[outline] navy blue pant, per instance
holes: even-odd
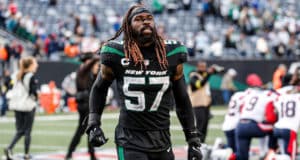
[[[267,132],[260,129],[255,121],[251,120],[241,120],[238,125],[236,129],[236,141],[237,155],[237,159],[240,160],[248,160],[249,158],[249,149],[251,144],[251,140],[252,138],[269,136],[269,145],[268,143],[269,148],[276,149],[277,145],[277,142],[272,133],[273,132]]]
[[[283,129],[275,128],[274,131],[274,136],[279,139],[282,139],[284,143],[284,150],[285,154],[290,155],[292,159],[294,159],[296,154],[297,148],[297,144],[296,146],[297,140],[297,133],[289,129]]]
[[[227,145],[232,149],[235,154],[236,152],[236,147],[235,134],[235,130],[233,129],[234,130],[224,131],[227,141]]]

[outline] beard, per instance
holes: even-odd
[[[145,26],[147,27],[143,27],[140,31],[134,30],[133,31],[133,38],[137,40],[137,43],[142,45],[146,43],[154,42],[154,33],[156,32],[155,28],[149,27],[151,26]],[[150,29],[152,31],[151,34],[145,34],[142,32],[146,29]]]

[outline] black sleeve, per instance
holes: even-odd
[[[194,116],[194,111],[193,113],[192,107],[188,94],[187,94],[185,82],[183,77],[182,76],[179,80],[173,81],[173,90],[176,106],[176,112],[180,122],[183,128],[184,132],[186,136],[186,140],[188,140],[187,133],[195,130],[196,128]]]
[[[29,87],[29,94],[35,96],[36,99],[38,97],[37,93],[38,87],[38,81],[34,75],[33,75],[30,80]]]
[[[99,73],[96,80],[95,81],[91,90],[89,102],[89,109],[90,115],[89,113],[90,118],[89,119],[89,125],[98,125],[102,124],[100,122],[101,116],[103,112],[105,106],[106,98],[109,86],[111,85],[112,81],[104,80],[106,79],[101,78],[101,74]]]

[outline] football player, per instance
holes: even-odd
[[[101,50],[101,76],[98,76],[93,86],[90,97],[90,110],[87,131],[90,142],[96,146],[100,146],[106,143],[106,139],[101,128],[101,117],[104,108],[107,91],[113,80],[116,80],[121,100],[121,107],[119,121],[115,133],[115,140],[119,160],[173,160],[174,156],[172,149],[170,138],[170,112],[175,100],[176,106],[176,112],[182,126],[188,146],[188,160],[202,160],[202,155],[200,148],[200,133],[197,131],[193,112],[189,98],[186,89],[183,74],[183,64],[187,58],[187,48],[178,42],[171,40],[165,40],[157,33],[154,21],[154,17],[148,9],[141,5],[133,5],[124,16],[122,26],[115,36],[104,45]],[[119,42],[114,40],[123,33],[123,41]]]
[[[231,97],[228,106],[228,110],[226,116],[225,114],[225,119],[222,128],[223,132],[224,131],[227,141],[228,146],[229,146],[235,154],[236,150],[235,133],[235,129],[239,121],[240,113],[242,106],[245,92],[239,91],[240,92],[235,92]]]
[[[291,160],[295,160],[296,156],[297,148],[297,132],[299,128],[300,120],[300,94],[298,90],[297,93],[291,93],[294,91],[290,90],[288,93],[280,95],[276,101],[275,101],[274,105],[278,113],[278,121],[275,123],[274,134],[275,137],[283,140],[284,146],[283,145],[284,150],[284,154],[286,154],[290,156]]]
[[[276,149],[277,144],[275,143],[274,138],[272,134],[273,124],[276,122],[277,118],[274,107],[273,102],[278,95],[275,91],[265,90],[258,88],[251,88],[246,91],[247,93],[244,98],[244,102],[240,117],[240,120],[235,131],[237,140],[236,146],[237,150],[237,160],[249,160],[249,148],[251,144],[251,139],[254,137],[264,137],[269,134],[269,148]]]

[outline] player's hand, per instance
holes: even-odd
[[[92,146],[99,147],[105,144],[106,142],[107,144],[108,138],[106,138],[102,130],[99,126],[94,126],[92,127],[87,131],[88,135],[88,139]]]
[[[195,139],[189,142],[188,151],[188,160],[202,160],[202,153],[200,149],[201,145],[200,140],[200,138],[195,138]]]

